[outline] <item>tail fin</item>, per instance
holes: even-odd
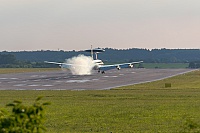
[[[93,56],[93,49],[91,44],[91,55],[92,59],[94,59]]]

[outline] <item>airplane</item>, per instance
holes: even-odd
[[[98,58],[98,54],[105,51],[104,49],[99,48],[93,49],[91,45],[91,49],[87,50],[84,51],[86,52],[90,52],[91,54],[91,58],[92,58],[95,65],[94,64],[93,70],[98,70],[99,73],[105,74],[105,71],[113,69],[121,70],[119,69],[123,68],[133,68],[134,64],[138,64],[144,62],[142,61],[135,62],[125,63],[119,64],[105,65],[103,61],[99,59]],[[77,65],[75,66],[74,65],[74,64],[67,63],[63,63],[55,62],[43,61],[46,63],[54,64],[59,65],[61,68],[65,68],[70,69],[70,67],[75,67],[77,66]],[[78,65],[80,67],[86,67],[82,64],[80,65]],[[95,54],[95,58],[94,60],[93,54]]]

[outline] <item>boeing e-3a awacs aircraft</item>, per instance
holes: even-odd
[[[119,69],[123,68],[133,68],[134,64],[138,64],[143,62],[144,61],[132,62],[128,63],[116,64],[108,65],[104,65],[104,62],[102,60],[98,59],[98,53],[104,52],[106,50],[98,48],[97,49],[93,49],[91,45],[91,49],[87,50],[84,51],[86,52],[90,52],[91,54],[91,56],[93,60],[94,65],[93,69],[96,70],[98,70],[99,74],[101,72],[103,74],[104,74],[106,70],[115,69],[121,70]],[[65,63],[53,62],[45,61],[45,63],[55,64],[60,66],[61,68],[65,68],[70,69],[72,67],[87,67],[82,64],[80,65],[75,64]],[[93,54],[95,54],[95,58],[94,60]]]

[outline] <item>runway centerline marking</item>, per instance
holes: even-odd
[[[37,87],[41,85],[31,84],[33,85],[27,85],[31,87]]]
[[[45,87],[50,87],[55,85],[41,85]]]
[[[89,82],[91,80],[70,80],[66,81],[66,83],[80,83]]]
[[[17,85],[12,85],[15,86],[26,86],[26,84],[15,84]]]

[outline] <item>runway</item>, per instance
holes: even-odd
[[[189,69],[122,69],[120,70],[112,70],[108,71],[107,70],[105,74],[102,74],[95,72],[91,75],[73,75],[68,71],[64,71],[40,72],[25,73],[11,74],[0,74],[0,90],[97,90],[110,89],[116,87],[127,85],[149,82],[162,79],[180,74],[186,73],[193,70]]]

